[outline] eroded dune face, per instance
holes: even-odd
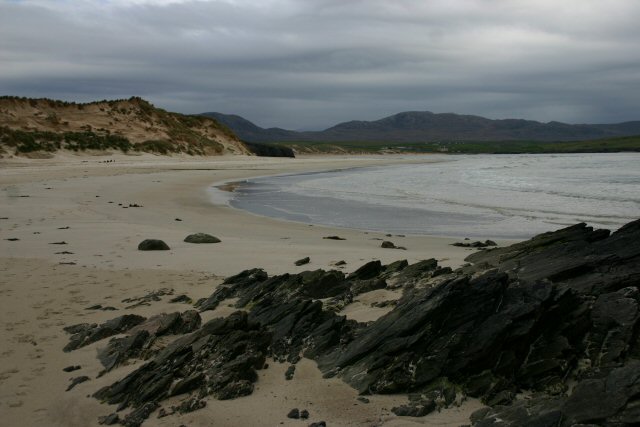
[[[229,129],[221,125],[213,119],[199,116],[187,116],[162,110],[140,98],[134,97],[126,100],[102,101],[84,104],[70,103],[45,99],[34,99],[7,97],[1,97],[0,102],[0,122],[2,126],[2,146],[34,151],[37,147],[32,147],[35,143],[45,144],[42,150],[51,151],[62,148],[73,150],[98,149],[132,150],[155,152],[163,154],[174,152],[211,155],[228,153],[247,154],[248,150]],[[25,132],[30,136],[14,135],[12,130]],[[30,146],[25,146],[24,137],[33,140]],[[42,132],[50,133],[43,136]]]

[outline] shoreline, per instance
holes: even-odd
[[[458,267],[472,250],[450,246],[456,239],[421,236],[393,237],[394,243],[408,248],[404,251],[381,248],[379,239],[387,239],[384,233],[301,224],[257,216],[232,207],[211,205],[207,191],[213,183],[268,174],[287,173],[406,162],[412,159],[336,156],[289,159],[234,157],[199,159],[115,155],[102,157],[65,156],[41,161],[0,161],[1,216],[0,223],[0,295],[2,299],[0,339],[9,344],[0,356],[0,411],[8,424],[69,426],[97,425],[97,417],[114,409],[86,396],[138,365],[129,365],[96,379],[100,367],[95,351],[107,344],[105,340],[70,353],[61,352],[69,337],[61,328],[83,322],[100,323],[128,312],[148,316],[159,313],[190,309],[190,305],[169,303],[169,298],[131,310],[121,300],[165,288],[173,288],[174,295],[186,294],[195,301],[210,294],[223,278],[248,268],[261,267],[270,275],[333,268],[336,261],[346,261],[345,274],[376,258],[386,264],[403,258],[411,262],[434,257],[444,266]],[[297,405],[313,405],[330,425],[370,425],[373,421],[389,425],[430,422],[443,426],[464,424],[469,412],[453,410],[414,420],[400,419],[387,413],[391,406],[406,401],[405,395],[374,398],[370,404],[354,406],[356,392],[340,380],[323,380],[313,363],[300,369],[306,382],[286,383],[278,372],[285,366],[275,363],[274,369],[263,371],[256,386],[263,392],[230,401],[210,400],[208,407],[187,415],[148,420],[144,425],[173,425],[184,421],[192,425],[215,422],[225,425],[248,425],[253,421],[271,424],[300,425],[286,418],[286,411]],[[145,238],[162,238],[172,249],[164,252],[139,252],[136,245]],[[182,241],[187,234],[198,232],[212,233],[223,241],[213,245],[193,245]],[[90,380],[65,393],[70,378],[86,374]],[[371,316],[362,303],[351,307],[354,316]],[[230,313],[230,306],[204,315],[203,320]],[[86,310],[96,304],[114,306],[118,311]],[[83,366],[78,372],[64,373],[61,368],[72,365]],[[311,263],[295,267],[294,261],[309,255]],[[339,235],[344,241],[322,239],[331,235]],[[468,408],[477,409],[480,404],[472,402]]]
[[[463,233],[459,235],[447,234],[434,234],[409,231],[395,231],[388,229],[380,229],[333,224],[325,224],[308,220],[299,220],[258,212],[251,209],[234,206],[232,202],[238,191],[255,183],[256,180],[285,177],[330,173],[408,164],[424,164],[445,162],[448,160],[426,161],[416,161],[412,158],[411,161],[357,166],[349,166],[342,168],[334,168],[309,171],[302,171],[252,176],[247,176],[240,180],[214,182],[210,187],[215,190],[210,192],[212,203],[224,205],[240,212],[261,218],[295,224],[320,227],[324,227],[338,231],[343,230],[359,231],[368,234],[380,234],[386,237],[404,237],[408,236],[431,239],[447,239],[452,241],[469,240],[482,240],[491,239],[506,245],[518,242],[527,239],[533,236],[509,237],[498,237],[488,234],[475,235],[471,233]],[[353,201],[345,203],[359,206],[362,202]],[[417,209],[414,208],[401,208],[409,212]],[[420,211],[426,214],[431,213],[435,215],[439,213],[427,211]]]

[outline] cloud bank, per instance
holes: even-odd
[[[543,0],[209,0],[14,0],[0,2],[0,90],[2,94],[84,101],[139,95],[165,109],[187,113],[214,111],[240,114],[261,125],[300,129],[318,129],[349,119],[371,120],[405,110],[424,110],[484,115],[491,118],[529,118],[543,121],[556,120],[574,123],[640,120],[640,25],[640,2],[633,0],[566,0],[562,2]]]

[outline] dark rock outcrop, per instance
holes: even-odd
[[[154,403],[168,397],[193,392],[199,399],[211,395],[219,399],[230,399],[250,394],[253,390],[253,384],[257,379],[256,371],[264,366],[268,346],[271,340],[271,334],[254,322],[249,321],[247,314],[243,312],[236,312],[226,318],[217,318],[208,322],[196,331],[175,340],[157,354],[154,358],[119,381],[96,392],[94,397],[112,404],[120,404],[122,408],[130,406],[137,408],[134,412],[140,411],[150,403]]]
[[[151,251],[166,250],[170,250],[170,248],[164,241],[157,239],[146,239],[139,243],[138,250],[143,251]]]
[[[135,357],[139,357],[148,352],[156,337],[172,334],[172,335],[185,334],[197,330],[201,324],[201,319],[197,311],[193,310],[189,310],[182,313],[177,312],[168,314],[161,314],[152,317],[132,328],[128,332],[128,336],[121,338],[114,338],[109,341],[108,345],[98,351],[98,358],[104,367],[105,371],[109,371],[131,358]]]
[[[347,276],[341,272],[318,270],[270,277],[260,269],[248,270],[227,279],[210,297],[197,303],[201,311],[212,309],[227,298],[237,298],[236,306],[245,310],[224,319],[215,319],[168,345],[155,358],[117,383],[98,391],[97,398],[136,407],[174,395],[191,392],[194,407],[209,394],[221,399],[250,394],[257,374],[267,356],[295,365],[302,356],[316,360],[325,377],[338,376],[362,393],[409,393],[409,403],[393,409],[400,416],[422,416],[434,410],[459,403],[464,395],[481,398],[489,407],[473,414],[473,426],[568,426],[590,424],[611,427],[631,426],[640,424],[640,290],[640,220],[611,233],[580,224],[504,248],[484,250],[467,257],[471,264],[455,271],[439,267],[434,259],[411,264],[401,261],[384,266],[378,261],[369,262]],[[357,323],[335,313],[358,293],[384,288],[402,289],[403,294],[392,311],[370,324]],[[517,396],[526,389],[532,396],[524,401]],[[89,327],[78,324],[72,332],[81,333]]]
[[[100,325],[94,324],[79,324],[66,327],[63,329],[72,335],[69,343],[62,349],[67,352],[77,349],[111,336],[125,332],[146,320],[144,317],[132,314],[128,314],[114,318]]]

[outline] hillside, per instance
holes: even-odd
[[[77,151],[92,150],[112,150],[152,152],[161,154],[182,153],[202,155],[247,154],[251,152],[227,127],[210,118],[199,116],[189,116],[165,111],[138,97],[123,100],[101,101],[83,104],[44,99],[33,99],[13,97],[0,97],[0,155],[23,154],[35,151],[53,152],[62,149]]]
[[[219,113],[202,113],[207,117],[211,117],[230,127],[241,139],[254,142],[381,142],[392,143],[474,141],[575,141],[640,135],[640,120],[616,124],[580,124],[576,125],[557,122],[542,123],[537,121],[516,119],[494,120],[478,116],[448,113],[440,114],[425,112],[403,112],[374,121],[351,121],[338,124],[322,131],[306,132],[297,132],[276,128],[264,129],[239,116]]]

